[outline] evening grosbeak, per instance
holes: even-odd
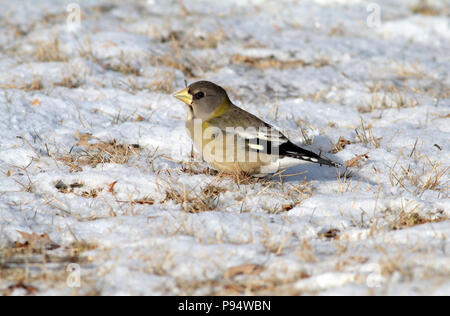
[[[234,174],[243,173],[254,176],[259,177],[278,172],[290,167],[307,162],[311,162],[339,168],[339,164],[295,145],[276,129],[255,116],[236,106],[231,102],[225,90],[212,82],[204,81],[197,81],[173,96],[185,103],[188,111],[186,126],[189,135],[193,141],[196,148],[202,155],[204,159],[219,171]]]

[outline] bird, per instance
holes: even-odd
[[[314,163],[339,168],[340,164],[296,145],[274,127],[252,114],[233,104],[225,90],[217,84],[207,81],[198,81],[191,84],[184,89],[174,94],[174,97],[186,104],[187,108],[186,129],[196,148],[201,154],[204,160],[220,172],[231,174],[244,174],[255,177],[261,177],[280,172],[288,168],[304,163]]]

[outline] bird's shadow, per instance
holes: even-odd
[[[277,175],[272,176],[272,179],[282,178],[284,183],[303,182],[306,178],[306,181],[310,181],[333,182],[339,179],[343,180],[344,179],[351,179],[373,185],[377,183],[366,177],[365,177],[355,170],[351,170],[345,167],[337,168],[330,167],[326,166],[320,166],[319,164],[311,163],[307,163],[292,167]]]
[[[369,178],[365,177],[355,170],[345,167],[345,162],[341,161],[336,161],[335,157],[330,157],[329,153],[324,155],[324,156],[341,164],[341,168],[338,168],[322,165],[315,163],[304,163],[287,169],[277,175],[274,175],[270,178],[274,179],[282,177],[284,183],[297,182],[306,180],[311,181],[318,180],[316,181],[328,182],[335,181],[339,179],[351,178],[351,179],[367,183],[371,185],[377,184]],[[330,142],[326,137],[320,136],[314,137],[314,143],[311,150],[316,153],[318,153],[321,157],[323,152],[327,153],[329,152],[324,150],[321,154],[320,148],[326,148],[330,146]],[[299,145],[303,148],[306,146]]]
[[[339,175],[345,175],[346,171],[344,167],[338,168],[320,165],[315,163],[304,163],[287,169],[280,175],[284,178],[284,182],[289,182],[302,181],[306,178],[308,180],[335,181]],[[326,148],[330,146],[330,141],[326,137],[320,136],[314,137],[314,142],[311,148],[306,148],[302,143],[300,146],[305,149],[310,150],[322,156],[320,152],[320,148]],[[329,157],[326,154],[325,157],[334,160],[336,159]]]
[[[339,170],[335,168],[324,166],[321,167],[320,165],[311,163],[307,163],[289,168],[284,171],[278,175],[274,175],[273,178],[281,177],[285,183],[302,181],[306,178],[308,180],[333,181],[336,180],[339,174]]]

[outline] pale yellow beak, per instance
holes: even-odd
[[[193,98],[191,94],[188,92],[188,88],[186,88],[180,91],[175,94],[174,93],[174,97],[187,104],[187,105],[191,105],[192,103]]]

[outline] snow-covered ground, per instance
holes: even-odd
[[[0,294],[50,294],[249,295],[349,294],[353,295],[450,294],[450,202],[449,198],[450,110],[450,34],[448,1],[379,0],[231,1],[82,1],[4,1],[0,2]],[[276,125],[295,142],[349,166],[338,171],[316,165],[301,165],[274,179],[239,181],[209,173],[207,164],[191,159],[191,143],[184,130],[185,106],[170,95],[183,88],[185,78],[189,83],[203,78],[227,88],[234,103]]]

